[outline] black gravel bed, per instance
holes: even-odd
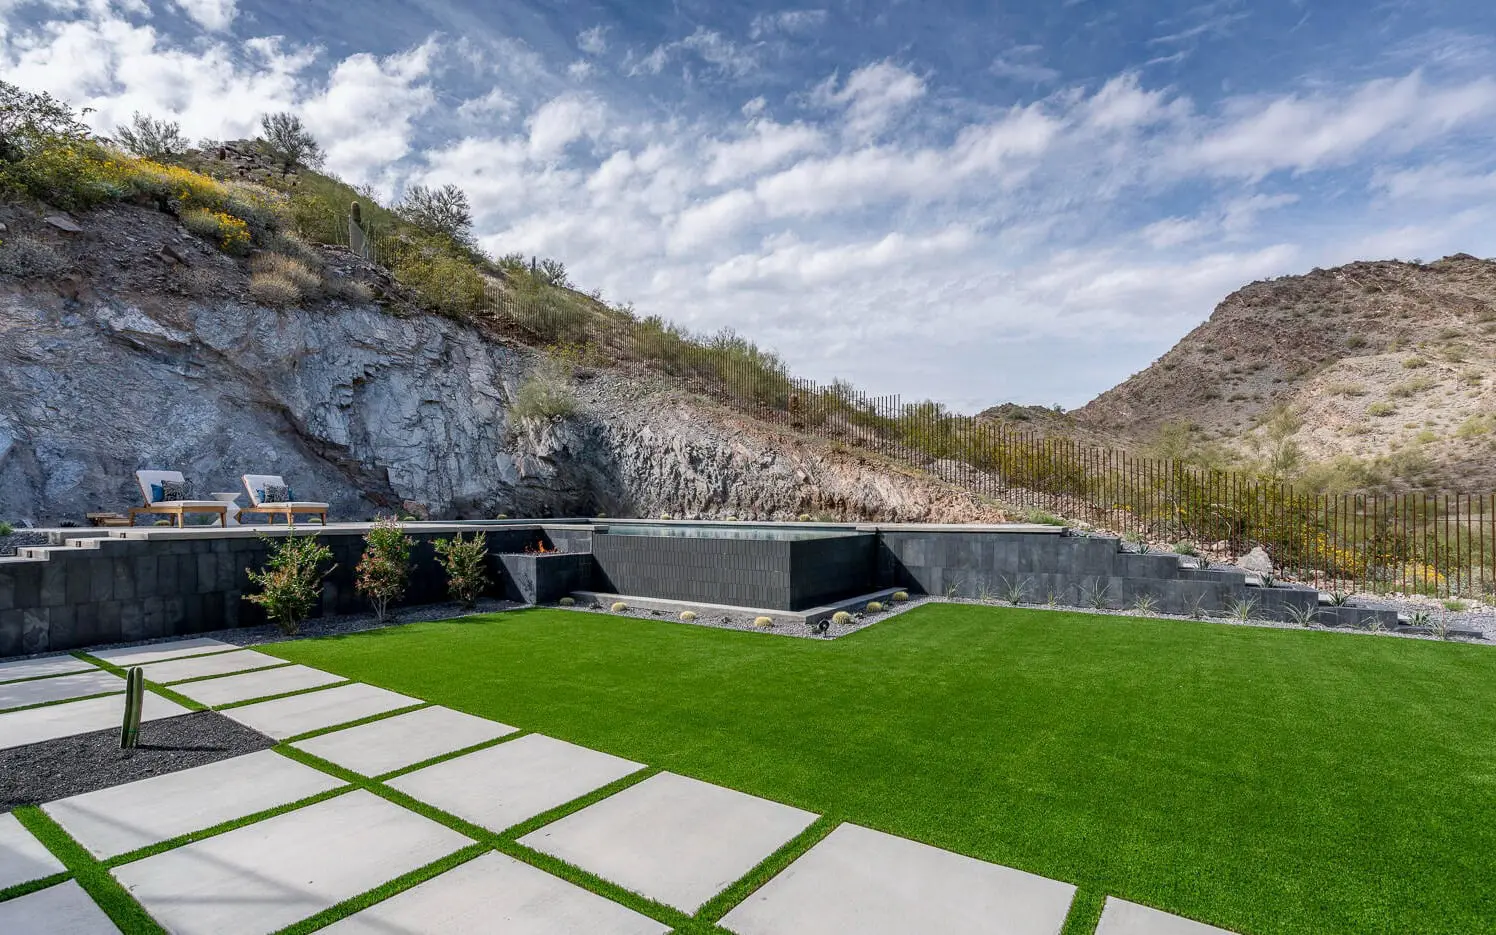
[[[120,730],[115,728],[41,742],[0,751],[0,813],[20,806],[39,804],[210,763],[272,747],[275,741],[216,712],[200,712],[141,723],[138,748],[123,751],[119,746]]]
[[[15,556],[19,548],[49,545],[50,540],[48,534],[44,533],[25,531],[17,531],[10,535],[0,537],[0,557]]]

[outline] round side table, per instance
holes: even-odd
[[[242,494],[238,492],[215,492],[210,495],[212,499],[224,502],[227,506],[224,525],[231,526],[239,525],[238,516],[241,508],[237,505],[237,500]]]

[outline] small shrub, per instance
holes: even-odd
[[[322,290],[323,282],[321,277],[306,263],[296,258],[275,252],[261,252],[254,257],[250,264],[251,271],[256,274],[279,277],[291,282],[304,298],[313,298]]]
[[[397,281],[411,290],[419,302],[432,311],[454,318],[467,319],[483,310],[487,303],[487,289],[483,277],[470,261],[446,255],[434,254],[424,248],[404,252],[395,259],[392,271]]]
[[[1256,601],[1251,599],[1239,599],[1232,602],[1227,609],[1227,614],[1238,621],[1244,623],[1253,619],[1256,609]]]
[[[1450,639],[1450,630],[1451,628],[1449,618],[1444,614],[1436,614],[1431,617],[1428,625],[1431,635],[1440,640],[1446,640]]]
[[[332,551],[314,535],[298,536],[294,533],[278,540],[262,537],[269,545],[269,557],[264,568],[247,570],[248,578],[260,588],[260,593],[245,595],[245,599],[261,606],[270,620],[286,635],[294,635],[319,600],[322,582],[336,566],[327,567],[324,571],[322,566],[332,558]]]
[[[324,280],[322,286],[324,293],[330,298],[340,300],[357,305],[367,304],[373,301],[374,297],[373,290],[364,283],[346,277],[334,276]]]
[[[1034,508],[1026,511],[1024,521],[1035,524],[1061,526],[1067,525],[1066,520],[1050,512],[1040,509]]]
[[[660,517],[661,521],[669,521],[673,518],[670,513],[662,513]]]
[[[1104,584],[1098,579],[1092,579],[1090,585],[1082,589],[1083,599],[1090,606],[1095,609],[1103,609],[1108,606],[1110,585]]]
[[[1002,581],[1002,598],[1010,604],[1016,606],[1022,603],[1026,599],[1028,590],[1031,584],[1031,580],[1027,578],[1021,578],[1011,581],[1005,577]]]
[[[9,522],[0,521],[0,538],[11,536],[15,532],[13,527]]]
[[[1353,334],[1345,339],[1345,346],[1350,349],[1359,349],[1367,347],[1369,342],[1367,338],[1358,334]]]
[[[679,618],[682,622],[691,622],[697,620],[697,614],[689,609],[680,613]]]
[[[628,610],[628,606],[625,602],[619,601],[613,603],[610,608],[613,613],[621,613]]]
[[[868,613],[876,613],[880,612],[884,609],[884,605],[882,603],[874,601],[867,604],[865,610]]]
[[[1156,612],[1157,606],[1157,599],[1151,594],[1144,593],[1137,596],[1134,601],[1132,607],[1133,612],[1142,616],[1151,616]]]
[[[1387,417],[1393,415],[1397,409],[1389,402],[1376,402],[1369,405],[1366,410],[1366,415],[1374,417]]]
[[[39,278],[53,276],[67,268],[68,262],[48,244],[23,235],[18,235],[5,240],[0,245],[0,273],[20,278]]]
[[[1462,600],[1450,598],[1443,601],[1443,606],[1448,612],[1457,613],[1463,612],[1469,609],[1469,604]],[[5,535],[6,533],[0,530],[0,535]]]
[[[1204,619],[1208,615],[1203,606],[1203,596],[1198,595],[1187,600],[1187,614],[1190,618],[1198,620]]]
[[[838,625],[843,626],[849,625],[854,622],[852,615],[846,611],[838,611],[831,618],[832,622]]]
[[[797,521],[803,523],[808,523],[812,521],[812,517],[808,514],[801,514],[797,517]]]
[[[1182,541],[1177,543],[1172,547],[1175,554],[1193,557],[1198,556],[1198,551],[1193,543],[1186,541]]]
[[[893,593],[890,599],[894,602],[903,602],[909,600],[909,594],[905,591],[901,590]]]
[[[1406,369],[1417,369],[1427,366],[1428,362],[1425,358],[1416,355],[1407,358],[1402,361],[1402,366]]]
[[[299,164],[315,168],[323,163],[325,157],[319,144],[307,129],[300,118],[288,112],[263,115],[261,121],[262,139],[270,155],[282,164],[283,170],[288,171]]]
[[[1349,606],[1351,595],[1349,592],[1344,592],[1337,590],[1332,590],[1329,594],[1329,599],[1331,606]]]
[[[239,218],[227,213],[203,208],[192,208],[182,213],[180,219],[189,232],[215,243],[221,251],[231,254],[242,254],[248,251],[252,238],[247,224]]]
[[[356,590],[370,601],[380,623],[387,621],[389,605],[404,595],[409,580],[411,539],[395,519],[386,517],[377,521],[364,537],[365,543],[364,551],[356,570]]]
[[[1289,605],[1285,610],[1290,621],[1300,626],[1307,628],[1312,626],[1319,616],[1320,612],[1317,606],[1309,606]]]
[[[469,540],[460,533],[450,538],[438,538],[432,544],[447,577],[448,594],[468,609],[472,609],[488,584],[487,562],[488,552],[486,538],[480,533],[474,532]]]
[[[282,308],[298,305],[304,297],[295,282],[281,275],[270,273],[256,273],[251,276],[249,287],[249,295],[258,303],[273,307]]]
[[[154,119],[136,110],[129,125],[118,128],[115,132],[115,137],[124,148],[133,154],[151,160],[169,159],[183,154],[190,148],[186,138],[180,134],[180,123]]]
[[[574,606],[576,602],[574,598],[567,596],[559,599],[557,603],[561,606],[568,607]]]
[[[774,623],[773,619],[768,616],[756,616],[753,621],[753,626],[760,628],[769,628],[773,627]]]
[[[546,359],[517,388],[510,412],[519,421],[541,423],[568,419],[576,413],[577,401],[569,386],[569,375],[558,365]]]
[[[1329,390],[1332,395],[1338,395],[1348,397],[1358,397],[1366,395],[1367,391],[1364,386],[1358,384],[1340,383],[1330,385]]]

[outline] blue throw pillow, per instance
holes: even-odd
[[[160,501],[164,499],[164,494],[162,486],[159,482],[150,485],[150,497],[152,503]]]
[[[295,493],[293,488],[287,487],[287,494],[288,500],[293,502],[297,500]]]

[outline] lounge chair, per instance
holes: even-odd
[[[241,523],[245,514],[257,513],[266,515],[273,526],[276,516],[284,516],[288,524],[293,523],[295,515],[310,515],[318,517],[322,525],[326,525],[326,515],[330,505],[324,502],[282,500],[278,501],[265,500],[267,488],[281,487],[290,492],[283,478],[277,475],[246,475],[241,477],[252,505],[240,511]]]
[[[176,517],[176,526],[184,526],[184,514],[195,513],[217,514],[220,525],[226,525],[226,504],[220,501],[188,499],[167,499],[165,485],[185,483],[182,472],[169,471],[141,470],[135,473],[146,505],[128,509],[128,521],[132,526],[139,514],[163,514]]]

